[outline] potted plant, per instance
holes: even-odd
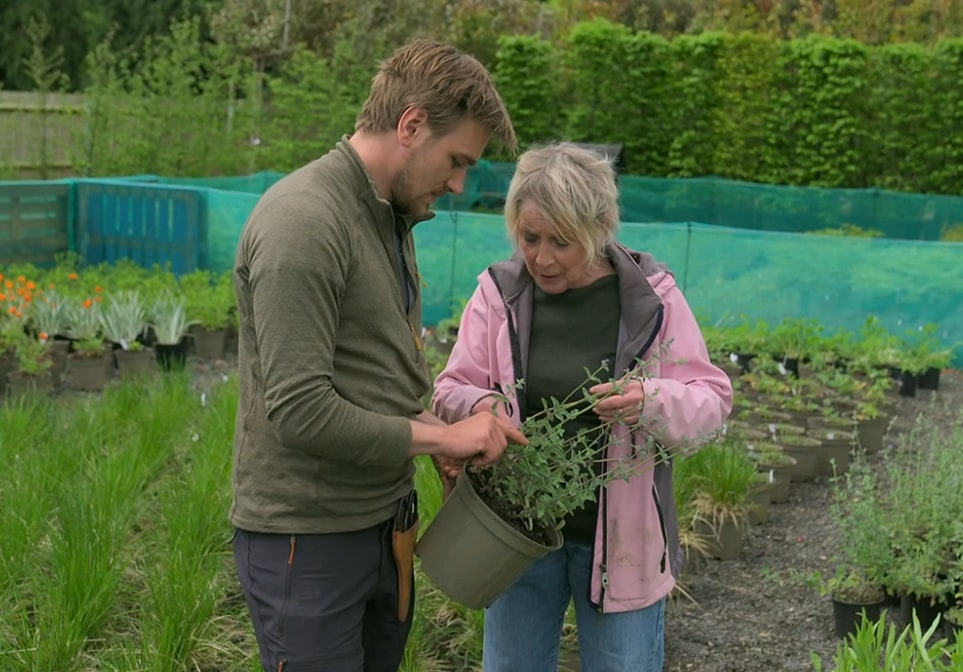
[[[21,320],[7,314],[0,313],[0,388],[5,389],[9,374],[16,368],[16,347],[25,334],[24,326]]]
[[[700,475],[693,469],[688,469],[684,467],[685,459],[674,463],[673,474],[673,496],[678,518],[679,541],[682,549],[682,562],[681,575],[683,576],[693,569],[701,559],[710,557],[710,551],[705,536],[696,531],[696,527],[699,516],[694,503],[699,491],[699,483]]]
[[[656,454],[641,454],[613,462],[599,456],[600,447],[612,428],[609,424],[582,430],[567,438],[562,426],[596,401],[597,397],[574,393],[561,401],[553,399],[543,409],[528,416],[520,427],[528,440],[527,446],[511,444],[498,462],[482,469],[466,468],[456,481],[456,485],[416,546],[423,572],[448,596],[474,609],[489,605],[534,561],[561,546],[564,518],[598,496],[600,489],[616,479],[628,479],[646,469],[652,468],[660,457]],[[595,371],[589,380],[594,383],[600,382]],[[504,396],[493,403],[507,402]]]
[[[198,270],[180,277],[180,288],[184,298],[187,319],[192,323],[192,332],[194,347],[194,354],[198,357],[210,359],[223,359],[227,337],[236,308],[232,272],[228,271],[217,275],[205,270]]]
[[[147,329],[147,318],[145,306],[137,290],[124,290],[109,296],[101,315],[102,329],[105,338],[119,347],[114,352],[119,373],[122,378],[148,373],[155,370],[155,366],[153,349],[144,346],[142,340]]]
[[[820,347],[821,334],[823,327],[815,319],[793,318],[786,318],[774,327],[767,338],[769,352],[779,363],[780,370],[784,375],[788,374],[798,379],[800,374],[800,363],[809,359],[812,353]]]
[[[757,469],[745,450],[729,444],[709,444],[701,450],[676,462],[675,468],[694,472],[697,492],[692,504],[696,514],[695,530],[705,538],[709,556],[725,560],[737,558],[742,549],[744,532],[752,506],[751,493],[757,482]]]
[[[885,601],[885,577],[892,563],[893,555],[885,530],[885,503],[881,501],[878,480],[875,472],[865,459],[856,458],[849,471],[834,481],[831,514],[838,533],[839,545],[836,551],[836,573],[827,583],[826,590],[832,599],[836,634],[841,638],[854,631],[863,615],[872,620],[880,618]]]
[[[70,387],[77,390],[94,391],[102,390],[106,386],[109,361],[102,332],[101,303],[89,298],[82,301],[72,299],[67,306],[68,335],[73,339],[68,357],[67,373]]]
[[[959,524],[963,513],[963,500],[959,486],[963,473],[954,444],[947,445],[935,431],[932,435],[910,436],[889,456],[884,465],[886,478],[886,501],[882,504],[886,515],[880,529],[887,538],[892,549],[892,556],[886,578],[889,585],[901,595],[901,615],[907,623],[914,611],[926,627],[943,611],[951,606],[963,576],[959,562],[960,547],[963,543],[963,527]]]
[[[36,392],[49,392],[53,386],[53,379],[51,373],[53,363],[50,346],[47,340],[24,334],[15,345],[16,368],[9,374],[7,388],[10,393],[15,394],[31,391]]]
[[[755,463],[757,471],[767,474],[770,485],[770,503],[782,503],[788,500],[790,483],[789,473],[796,466],[796,460],[784,452],[781,447],[773,443],[762,441],[754,441],[747,444],[749,458]]]
[[[816,475],[818,459],[822,448],[822,442],[818,439],[806,436],[804,431],[797,433],[774,433],[771,440],[782,448],[784,452],[796,460],[796,464],[789,472],[790,481],[801,481],[810,480]]]
[[[28,318],[34,332],[39,338],[49,342],[52,360],[51,375],[54,386],[59,384],[66,369],[67,358],[71,342],[67,336],[68,317],[66,301],[54,290],[49,290],[45,292],[37,292],[30,304]]]
[[[917,332],[909,332],[908,337],[908,346],[905,359],[910,362],[917,374],[917,386],[921,389],[938,390],[942,370],[950,366],[952,362],[954,348],[943,346],[937,335],[938,326],[932,322],[920,327]]]
[[[187,348],[186,337],[193,322],[187,318],[185,299],[169,291],[163,291],[155,301],[149,311],[149,324],[153,331],[156,341],[154,346],[157,360],[163,370],[168,371],[183,367],[186,362]]]

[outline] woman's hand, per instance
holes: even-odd
[[[505,401],[501,397],[494,395],[490,395],[482,398],[474,404],[471,410],[472,415],[480,413],[489,412],[503,419],[507,422],[511,415]]]
[[[603,383],[589,387],[589,393],[597,397],[601,397],[596,403],[593,410],[604,423],[613,423],[617,422],[629,425],[637,425],[641,419],[645,404],[645,390],[641,379],[634,377],[618,383]]]

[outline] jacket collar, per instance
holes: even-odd
[[[661,325],[662,315],[662,302],[648,281],[648,276],[667,271],[665,266],[657,261],[649,254],[630,250],[618,242],[607,244],[605,252],[614,267],[618,277],[621,320],[619,341],[621,345],[616,364],[619,372],[633,366],[634,359],[642,354]],[[534,283],[525,266],[521,253],[517,251],[511,258],[490,267],[489,272],[510,311],[515,315],[518,342],[520,347],[522,376],[527,375],[527,353],[533,306]]]
[[[350,143],[348,135],[343,135],[340,141],[336,144],[335,149],[345,160],[345,166],[352,185],[357,187],[358,198],[374,213],[379,216],[391,216],[392,220],[398,222],[404,234],[410,231],[417,223],[433,218],[436,214],[430,211],[424,216],[413,216],[397,211],[391,203],[380,196],[377,186],[372,179],[367,168],[354,148]]]
[[[655,261],[652,255],[631,250],[616,241],[606,245],[604,252],[614,267],[618,277],[621,306],[653,306],[661,302],[646,278],[651,275],[661,272],[667,272],[665,265]],[[516,251],[510,259],[492,265],[490,270],[499,288],[506,303],[510,305],[517,303],[523,294],[532,291],[533,281],[525,266],[521,252]],[[651,312],[651,310],[623,311],[623,319],[630,333],[637,331],[648,321],[643,318],[642,324],[633,325],[631,320],[634,315]]]

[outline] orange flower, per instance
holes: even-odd
[[[55,289],[55,283],[52,283],[52,282],[48,284],[48,289],[52,290]]]
[[[82,304],[82,308],[88,309],[91,307],[92,303],[91,299],[86,299]]]
[[[76,272],[73,272],[69,273],[68,278],[70,280],[76,280],[78,279],[78,275]]]
[[[12,306],[8,309],[9,314],[14,315],[15,315],[17,311],[16,307]]]
[[[2,293],[0,293],[0,301],[4,301],[8,299],[7,298],[6,294]]]
[[[45,342],[49,339],[49,335],[45,332],[41,331],[39,334],[39,338],[41,342]]]
[[[26,294],[23,296],[23,300],[28,303],[31,302],[32,298],[30,294]]]
[[[103,298],[104,297],[98,296],[97,296],[93,299],[98,303],[102,302]]]
[[[12,289],[14,286],[14,282],[9,279],[5,281],[5,287],[8,289]]]
[[[35,283],[32,281],[28,281],[26,284],[27,289],[31,291],[33,291],[36,287]]]
[[[23,284],[27,282],[26,277],[22,275],[21,275],[17,277],[17,282],[21,284]]]
[[[99,286],[95,286],[94,291],[96,293],[100,293],[103,291],[102,287],[98,285]]]

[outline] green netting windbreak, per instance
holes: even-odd
[[[938,324],[938,336],[944,344],[958,346],[963,340],[963,244],[787,234],[692,223],[649,224],[625,223],[619,238],[632,248],[649,251],[671,268],[695,312],[704,323],[733,324],[745,319],[775,324],[787,317],[814,318],[831,330],[838,328],[857,330],[869,316],[876,316],[892,333],[903,336],[927,323]],[[431,325],[450,315],[473,293],[477,277],[488,265],[509,256],[511,249],[501,216],[459,212],[444,212],[415,228],[420,270],[427,286],[424,292],[424,322]],[[957,347],[957,365],[963,364],[963,348]]]
[[[831,189],[807,187],[767,185],[716,178],[654,178],[623,174],[620,178],[621,217],[624,222],[671,222],[688,221],[765,231],[804,232],[853,226],[878,232],[881,237],[912,240],[939,240],[952,230],[954,240],[963,239],[963,197],[942,195],[913,194],[875,189]],[[503,201],[516,164],[481,161],[470,169],[463,193],[446,197],[438,203],[440,210],[466,210],[473,207],[497,207]]]
[[[938,326],[937,335],[945,345],[957,347],[957,364],[963,364],[963,243],[949,243],[818,236],[763,232],[701,224],[646,225],[625,224],[621,237],[628,245],[651,251],[671,265],[694,311],[706,321],[717,324],[735,323],[744,318],[775,324],[788,317],[814,318],[831,330],[838,327],[856,331],[871,315],[879,318],[881,324],[898,336],[905,336],[932,322]]]
[[[285,174],[284,173],[268,171],[263,171],[258,173],[242,176],[227,176],[202,178],[188,177],[159,177],[158,180],[162,183],[177,185],[197,187],[254,194],[262,194]]]
[[[214,189],[205,189],[208,211],[208,233],[207,250],[208,270],[221,272],[233,268],[236,247],[245,222],[259,199],[261,194]]]
[[[875,189],[834,189],[767,185],[716,178],[654,178],[623,174],[620,179],[621,216],[624,222],[668,222],[693,221],[736,228],[803,233],[827,229],[857,228],[877,232],[880,237],[911,240],[963,240],[963,197],[942,195],[912,194]],[[449,194],[438,201],[438,210],[467,211],[473,208],[500,209],[516,166],[512,163],[481,161],[469,169],[462,194]],[[255,194],[261,194],[282,177],[283,173],[266,171],[250,175],[235,177],[183,178],[148,176],[133,176],[127,179]]]
[[[878,231],[883,238],[938,241],[950,228],[963,234],[963,198],[954,196],[899,193],[877,189],[824,189],[807,187],[775,186],[711,178],[671,179],[622,176],[620,187],[623,221],[650,222],[695,221],[737,228],[800,233],[823,229],[838,229],[847,225]]]

